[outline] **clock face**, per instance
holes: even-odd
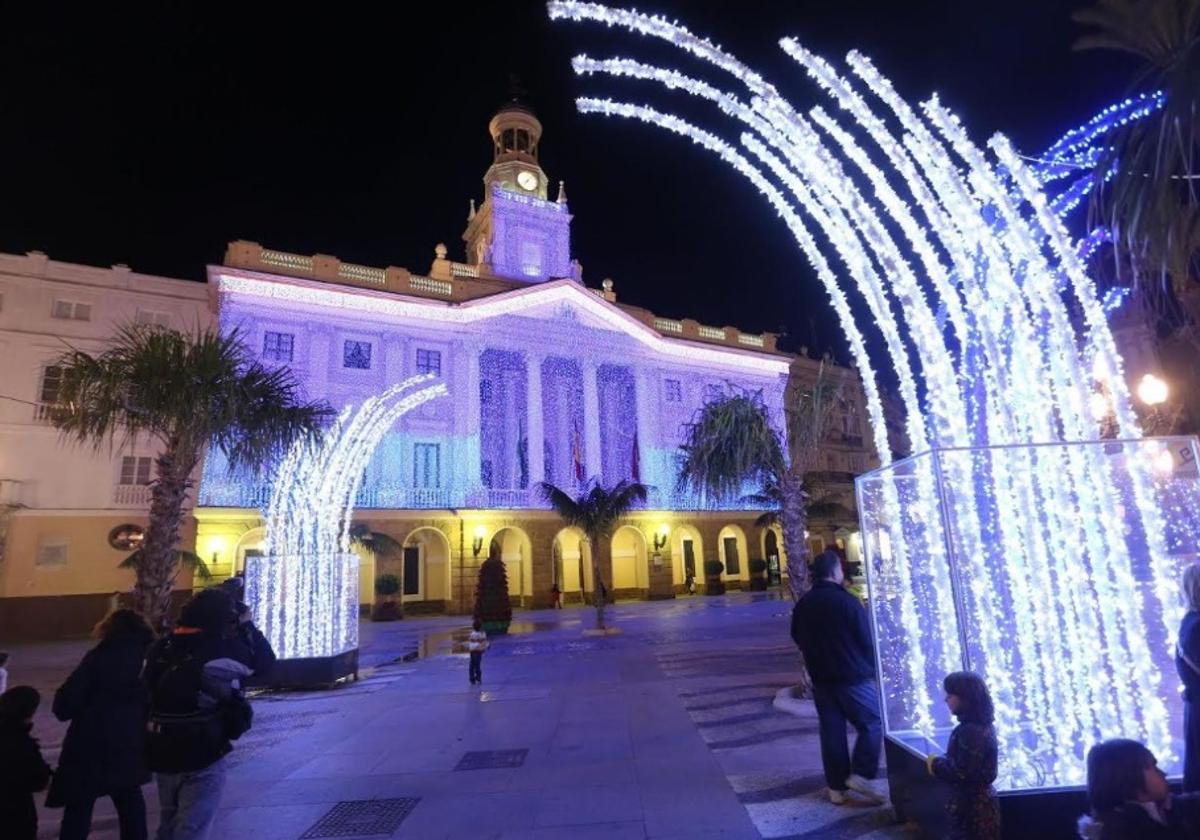
[[[520,187],[527,191],[535,191],[538,185],[538,180],[536,175],[532,171],[524,170],[517,174],[517,182]]]

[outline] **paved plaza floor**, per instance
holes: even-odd
[[[772,709],[774,693],[796,680],[797,661],[788,633],[789,602],[771,594],[735,593],[723,596],[619,604],[608,613],[620,635],[585,636],[595,619],[591,609],[517,612],[512,635],[495,641],[483,660],[483,686],[469,686],[465,654],[454,652],[455,637],[466,633],[463,617],[417,618],[362,626],[362,679],[338,690],[258,696],[254,729],[237,743],[214,837],[293,840],[314,837],[373,837],[529,840],[611,838],[887,838],[908,836],[882,807],[830,805],[824,797],[814,711],[798,717]],[[9,684],[32,683],[46,695],[34,729],[53,765],[66,727],[48,715],[49,697],[86,648],[85,642],[15,646]],[[111,803],[98,805],[93,837],[117,838]],[[41,837],[56,837],[61,811],[41,809]],[[153,785],[145,788],[153,825],[158,811]]]

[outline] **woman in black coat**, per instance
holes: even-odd
[[[144,744],[148,704],[140,677],[145,653],[154,636],[142,617],[131,610],[115,610],[98,625],[94,634],[100,640],[55,694],[52,711],[59,720],[69,721],[59,764],[47,795],[46,806],[65,807],[59,840],[81,840],[89,835],[95,799],[111,796],[118,813],[121,840],[147,840],[146,808],[140,788],[152,778],[145,765]]]

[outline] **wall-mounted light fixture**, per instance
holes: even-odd
[[[662,523],[659,527],[653,538],[654,551],[659,551],[666,546],[669,533],[669,527],[666,523]]]
[[[481,525],[475,528],[472,546],[475,559],[477,560],[482,550],[484,537],[486,536],[486,529]]]

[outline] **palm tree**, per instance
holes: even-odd
[[[190,569],[196,577],[204,581],[212,580],[212,573],[208,566],[201,557],[192,552],[184,550],[176,550],[176,565]],[[130,554],[118,564],[118,568],[137,570],[144,559],[143,551],[139,549]]]
[[[1143,288],[1160,314],[1182,305],[1193,328],[1200,328],[1200,191],[1200,43],[1200,0],[1099,0],[1093,6],[1074,12],[1073,20],[1090,28],[1074,45],[1075,50],[1105,49],[1133,55],[1141,62],[1131,85],[1134,91],[1160,90],[1166,95],[1162,109],[1148,116],[1114,128],[1102,143],[1106,150],[1095,168],[1096,178],[1090,209],[1092,226],[1106,226],[1113,234],[1115,245],[1126,252],[1115,261],[1132,272],[1132,284]]]
[[[604,611],[605,607],[604,589],[599,562],[600,549],[612,536],[622,518],[638,503],[644,503],[647,497],[647,486],[638,482],[622,480],[610,489],[593,479],[582,491],[578,497],[573,497],[550,482],[540,482],[539,487],[544,499],[567,525],[579,528],[590,548],[594,584],[593,588],[598,629],[605,629]]]
[[[57,361],[64,371],[58,403],[48,415],[64,437],[99,449],[144,438],[158,445],[148,524],[136,568],[135,600],[138,609],[155,628],[163,626],[180,561],[179,534],[196,467],[208,447],[222,451],[232,470],[259,469],[271,462],[299,436],[318,433],[332,412],[325,404],[303,402],[291,370],[263,367],[244,344],[239,331],[197,330],[193,335],[146,324],[121,327],[111,347],[97,356],[73,349]]]
[[[797,599],[808,589],[808,548],[805,535],[810,497],[806,479],[816,466],[844,385],[844,376],[830,377],[822,363],[813,382],[790,386],[785,396],[784,424],[787,444],[770,420],[768,410],[758,394],[730,389],[725,395],[704,405],[686,427],[678,483],[680,490],[697,489],[717,500],[740,498],[769,506],[776,511],[773,518],[781,525],[791,594]],[[757,483],[762,489],[758,494],[742,495],[746,483]]]
[[[372,531],[366,523],[353,523],[350,529],[350,536],[351,544],[371,554],[377,565],[377,574],[380,561],[396,557],[400,557],[400,574],[401,588],[400,597],[397,603],[397,613],[403,618],[403,604],[404,558],[403,545],[398,541],[386,533]]]

